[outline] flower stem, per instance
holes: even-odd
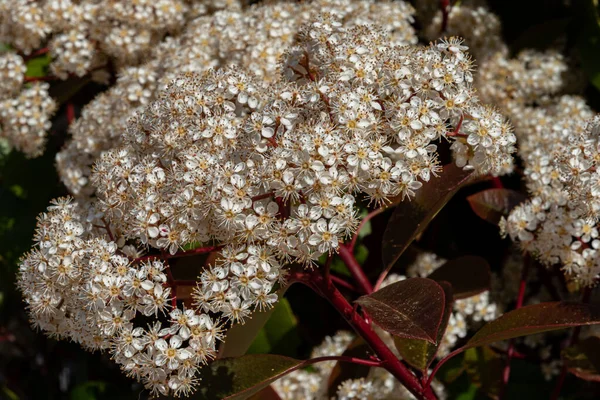
[[[352,306],[333,284],[329,281],[325,280],[318,270],[308,272],[297,272],[292,274],[290,280],[302,283],[310,287],[323,297],[327,299],[333,306],[346,320],[352,327],[365,341],[370,346],[381,361],[380,366],[384,368],[398,379],[413,395],[419,399],[433,400],[437,398],[429,385],[423,386],[417,378],[394,354],[365,320]]]
[[[339,249],[339,255],[343,262],[345,263],[357,284],[360,291],[364,294],[369,294],[373,292],[373,287],[368,279],[365,274],[362,268],[357,261],[353,254],[352,250],[348,246],[344,244],[340,244]]]

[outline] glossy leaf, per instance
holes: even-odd
[[[412,366],[422,371],[426,371],[431,363],[434,359],[440,344],[444,336],[453,307],[453,299],[452,286],[447,282],[438,282],[444,291],[445,297],[445,305],[444,314],[438,332],[435,344],[423,340],[394,337],[394,342],[397,349],[404,360]]]
[[[556,302],[547,302],[523,307],[509,312],[487,324],[472,337],[463,348],[464,349],[490,344],[495,342],[538,333],[571,327],[596,324],[600,323],[600,308],[580,303]]]
[[[46,54],[30,59],[26,64],[26,70],[25,77],[43,77],[47,75],[48,69],[52,59],[50,55],[47,52]]]
[[[296,321],[286,300],[283,296],[287,288],[286,286],[278,291],[279,302],[272,308],[268,310],[254,312],[249,320],[242,324],[235,324],[228,330],[225,342],[221,346],[218,354],[218,358],[225,358],[242,356],[247,353],[253,343],[256,341],[256,347],[255,352],[266,352],[271,350],[271,345],[279,340],[275,337],[280,334],[282,335],[295,329]],[[274,321],[274,325],[281,323],[279,327],[275,326],[271,328],[274,330],[271,338],[263,328],[276,312],[278,311],[276,315],[278,322]]]
[[[425,228],[444,206],[461,187],[465,185],[471,176],[472,171],[465,171],[452,164],[443,166],[443,170],[437,178],[433,177],[418,190],[414,198],[410,200],[406,199],[398,204],[391,216],[383,236],[382,253],[382,259],[386,270],[390,269],[406,249]]]
[[[189,398],[195,400],[246,399],[262,390],[276,380],[298,368],[303,366],[304,361],[283,356],[264,354],[256,354],[234,358],[220,359],[213,362],[200,370],[199,376],[202,380],[199,391]]]
[[[327,386],[329,398],[335,398],[338,387],[343,382],[349,379],[358,379],[367,377],[371,368],[368,366],[345,362],[340,362],[338,361],[333,368],[329,377]],[[355,357],[364,359],[368,359],[373,352],[367,344],[361,337],[356,337],[348,346],[342,355],[344,356]]]
[[[276,353],[277,354],[291,356],[296,356],[297,348],[302,343],[297,331],[297,320],[287,299],[283,297],[275,306],[271,315],[264,326],[259,332],[257,337],[248,350],[246,354]]]
[[[465,353],[463,363],[471,382],[483,392],[493,398],[498,396],[502,383],[501,379],[505,361],[495,352],[486,346],[468,349]]]
[[[456,258],[447,262],[427,277],[436,281],[445,281],[451,283],[454,300],[461,299],[470,297],[490,289],[491,277],[490,267],[487,261],[481,257],[468,255]]]
[[[369,295],[360,297],[356,302],[364,308],[376,324],[393,335],[405,338],[425,340],[432,343],[436,343],[446,303],[444,291],[438,283],[432,280],[424,278],[410,278],[387,286]]]
[[[467,199],[473,211],[482,219],[497,226],[502,216],[507,216],[514,207],[526,200],[526,196],[519,192],[513,190],[502,188],[494,188],[479,192],[467,197]]]
[[[248,400],[281,400],[281,398],[275,390],[272,385],[270,385],[265,388],[248,398]]]
[[[591,381],[600,382],[600,338],[596,336],[591,336],[574,345],[567,348],[562,351],[562,357],[566,365],[569,372],[582,379]]]

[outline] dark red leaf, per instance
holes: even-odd
[[[453,307],[453,299],[452,286],[447,282],[438,282],[444,291],[445,297],[445,306],[441,324],[440,324],[435,344],[423,340],[394,337],[394,342],[397,349],[404,360],[412,366],[422,371],[426,371],[431,363],[434,359],[445,332]]]
[[[199,391],[189,398],[196,400],[245,399],[257,393],[281,377],[304,365],[304,361],[278,355],[260,354],[254,354],[235,358],[219,359],[202,368],[199,375],[202,380]]]
[[[585,339],[574,345],[567,348],[562,351],[562,358],[566,365],[569,372],[582,379],[596,382],[600,381],[600,337],[593,336]]]
[[[561,302],[547,302],[524,307],[508,312],[497,319],[487,324],[472,337],[463,348],[464,349],[490,344],[495,342],[538,333],[571,327],[596,324],[600,323],[600,308],[588,304]]]
[[[449,282],[452,286],[453,295],[455,300],[470,297],[490,289],[491,277],[490,267],[486,260],[478,256],[462,256],[447,262],[428,276],[429,279]]]
[[[498,224],[502,216],[507,216],[514,207],[526,200],[526,196],[519,192],[513,190],[502,188],[494,188],[479,192],[467,197],[467,199],[473,211],[481,218],[495,225]]]
[[[430,222],[451,198],[471,177],[472,171],[465,171],[452,164],[443,167],[443,171],[438,178],[433,178],[419,189],[413,199],[401,201],[396,207],[389,221],[383,236],[382,257],[385,269],[389,270],[405,250],[426,227]]]
[[[357,379],[365,377],[369,374],[371,367],[352,363],[338,361],[332,370],[328,382],[328,394],[329,398],[335,398],[339,385],[346,380],[351,379]],[[364,359],[368,359],[373,352],[367,344],[361,337],[358,337],[352,341],[342,355],[344,356],[355,357]]]
[[[436,343],[439,329],[445,309],[445,296],[444,291],[440,285],[432,280],[424,278],[410,278],[387,286],[369,295],[360,297],[356,302],[362,306],[369,314],[375,323],[385,330],[393,335],[406,338],[425,340],[432,343]]]

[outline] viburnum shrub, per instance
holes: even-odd
[[[600,214],[600,121],[582,99],[569,92],[568,63],[559,52],[525,50],[512,59],[499,34],[500,22],[493,13],[468,1],[452,8],[444,0],[437,16],[421,4],[428,37],[447,36],[419,45],[413,26],[415,11],[409,3],[331,0],[306,3],[270,2],[248,5],[222,1],[21,1],[0,7],[1,40],[11,45],[0,57],[2,134],[16,149],[39,156],[58,99],[48,93],[62,80],[95,79],[112,85],[86,105],[76,121],[70,108],[70,139],[56,157],[57,170],[72,196],[56,199],[38,219],[33,248],[20,262],[18,280],[33,325],[52,337],[73,341],[91,351],[106,351],[127,375],[143,383],[152,395],[203,398],[244,398],[271,390],[284,399],[324,398],[355,399],[445,398],[444,384],[436,373],[457,354],[504,358],[495,395],[502,397],[510,376],[512,358],[517,356],[514,338],[577,326],[564,350],[562,367],[548,348],[540,350],[545,375],[559,375],[556,397],[568,371],[585,378],[592,366],[571,363],[586,350],[576,346],[581,326],[600,323],[600,310],[588,300],[600,273],[598,218]],[[390,271],[456,191],[490,181],[497,187],[469,196],[470,207],[517,243],[501,274],[493,273],[484,258],[467,255],[448,261],[431,252],[420,252],[402,275]],[[349,326],[313,349],[313,358],[302,360],[271,354],[244,354],[290,285],[300,283],[329,301]],[[391,209],[381,245],[383,266],[374,280],[357,259],[363,235],[373,218]],[[583,291],[582,302],[563,302],[551,280],[542,282],[544,293],[525,304],[526,285],[532,265],[547,273],[559,269],[572,292]],[[499,176],[516,172],[522,172],[529,196],[503,188]],[[40,55],[49,59],[48,75],[28,76],[26,63]],[[504,348],[495,343],[510,340]]]

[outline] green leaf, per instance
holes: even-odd
[[[354,257],[355,255],[355,258],[359,264],[359,265],[363,265],[364,263],[367,259],[369,254],[369,250],[368,249],[365,245],[361,244],[356,247]]]
[[[204,367],[200,371],[199,376],[202,380],[199,391],[188,398],[196,400],[246,399],[266,387],[279,378],[303,366],[304,361],[278,355],[260,354],[254,354],[235,358],[219,359]]]
[[[358,379],[367,377],[371,368],[368,366],[345,362],[340,362],[338,361],[332,370],[328,380],[328,398],[335,398],[339,385],[343,382],[350,379]],[[373,354],[370,348],[367,344],[361,337],[356,337],[348,346],[342,355],[344,356],[368,359],[369,355]]]
[[[76,386],[71,390],[70,396],[70,400],[95,400],[99,397],[96,396],[105,392],[107,385],[105,382],[97,381],[90,381],[83,383]]]
[[[600,380],[600,338],[596,336],[591,336],[570,347],[565,348],[561,354],[569,372],[578,377],[585,380],[599,382]]]
[[[493,398],[498,396],[502,383],[501,378],[505,362],[501,357],[488,347],[481,347],[468,349],[465,353],[463,361],[467,374],[473,384],[483,392]]]
[[[496,225],[500,222],[501,217],[506,217],[512,209],[522,202],[526,200],[526,196],[519,192],[513,190],[502,188],[494,188],[479,192],[467,197],[467,199],[473,211],[481,218],[486,221]]]
[[[2,391],[8,400],[19,400],[19,396],[13,391],[6,386],[4,384],[2,387]]]
[[[365,309],[376,324],[393,335],[405,338],[424,340],[434,344],[438,341],[438,334],[446,304],[444,289],[435,281],[424,278],[410,278],[385,287],[369,295],[360,297],[356,302]]]
[[[467,343],[463,348],[464,349],[490,344],[495,342],[538,333],[571,327],[596,324],[600,324],[600,308],[588,304],[561,302],[548,302],[523,307],[509,312],[483,326]]]
[[[445,281],[450,283],[452,287],[454,299],[461,299],[470,297],[476,295],[489,289],[491,284],[491,274],[490,267],[487,261],[481,257],[477,256],[463,256],[446,262],[427,277],[436,281]]]
[[[26,72],[25,77],[43,77],[47,75],[48,71],[48,67],[52,59],[50,55],[47,53],[43,55],[29,60],[26,64]]]
[[[363,224],[363,225],[358,233],[358,239],[362,239],[372,233],[372,229],[371,222],[370,220]],[[362,219],[368,215],[369,213],[367,209],[364,209],[360,212],[359,219]]]
[[[297,331],[297,320],[287,299],[282,298],[275,306],[272,314],[264,326],[259,332],[256,338],[248,350],[246,354],[275,353],[285,355],[295,355],[297,349],[301,344],[301,339]]]
[[[445,333],[446,329],[453,307],[453,295],[451,285],[447,282],[438,282],[444,291],[445,297],[445,303],[444,314],[438,332],[435,344],[423,340],[394,337],[394,342],[397,349],[404,360],[412,366],[422,371],[426,371],[436,355],[437,351]]]
[[[385,269],[389,271],[405,250],[426,227],[459,189],[466,184],[471,176],[472,171],[465,171],[452,164],[443,167],[443,171],[438,178],[433,178],[419,189],[413,199],[400,202],[395,209],[384,232],[382,248],[382,258]]]

